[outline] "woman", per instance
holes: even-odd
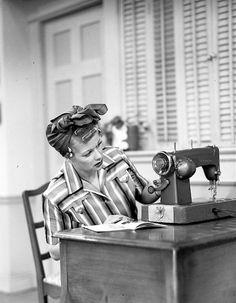
[[[160,195],[158,188],[154,191],[148,191],[149,183],[138,172],[134,165],[127,157],[121,149],[112,147],[103,147],[102,133],[99,125],[100,115],[107,113],[107,108],[105,104],[91,104],[83,108],[79,106],[73,106],[72,110],[57,117],[48,125],[46,133],[49,144],[55,148],[65,159],[63,167],[58,175],[52,179],[48,188],[44,194],[44,213],[46,237],[47,242],[50,246],[50,253],[53,258],[58,260],[60,258],[59,245],[59,240],[55,236],[55,232],[62,230],[69,229],[85,225],[101,224],[106,220],[109,215],[120,214],[133,218],[137,218],[136,200],[145,204],[151,203],[157,200]],[[160,186],[164,188],[167,184]]]

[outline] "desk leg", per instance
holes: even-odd
[[[61,267],[61,279],[62,289],[61,294],[60,303],[72,303],[72,300],[68,290],[68,277],[67,272],[68,274],[67,265],[68,265],[67,258],[67,244],[66,246],[64,242],[60,243],[60,247],[61,263],[60,261]]]

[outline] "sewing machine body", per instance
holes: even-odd
[[[216,185],[220,175],[219,158],[219,149],[215,146],[209,146],[202,148],[197,148],[175,151],[171,153],[163,152],[157,153],[154,157],[152,163],[154,171],[162,178],[166,178],[169,182],[169,184],[161,193],[160,203],[156,203],[151,205],[144,205],[141,209],[141,218],[144,220],[166,223],[183,224],[206,221],[228,216],[227,213],[221,212],[219,210],[229,209],[235,211],[236,209],[236,199],[216,199]],[[206,179],[209,180],[213,190],[213,196],[211,200],[207,201],[193,202],[192,199],[190,185],[190,179],[194,174],[198,166],[203,168]]]

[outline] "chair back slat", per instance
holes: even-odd
[[[41,255],[41,260],[46,260],[51,258],[50,254],[47,252],[42,254]]]
[[[34,225],[35,229],[43,228],[44,226],[44,221],[39,221],[41,222],[35,222]]]

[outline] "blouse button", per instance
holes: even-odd
[[[84,209],[82,205],[80,208],[79,206],[78,212],[79,214],[83,214],[84,213]]]
[[[120,182],[125,183],[127,183],[129,180],[129,176],[127,172],[123,175],[124,176],[119,177]]]

